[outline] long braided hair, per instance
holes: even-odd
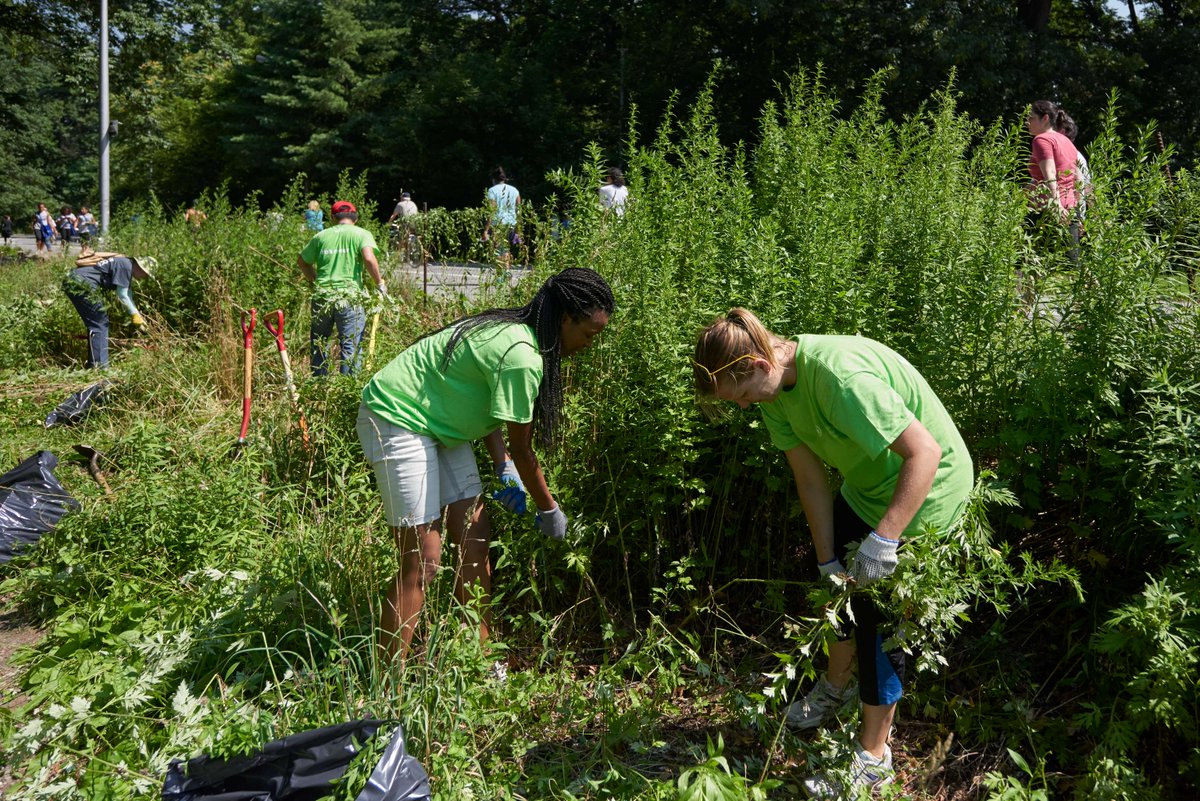
[[[517,308],[493,308],[460,319],[438,330],[455,329],[445,346],[440,366],[443,371],[448,368],[454,350],[469,333],[479,328],[512,323],[524,323],[533,330],[539,351],[543,359],[543,372],[533,414],[533,426],[539,442],[546,448],[552,447],[562,408],[561,348],[560,339],[564,314],[577,323],[600,311],[611,315],[616,309],[611,287],[599,273],[587,268],[567,268],[545,281],[527,305]]]

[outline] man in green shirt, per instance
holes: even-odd
[[[917,537],[927,526],[945,530],[960,517],[973,484],[973,468],[967,447],[944,406],[919,372],[902,356],[881,343],[863,337],[806,335],[785,339],[767,330],[753,313],[736,307],[699,334],[694,357],[697,392],[748,407],[758,403],[773,444],[785,453],[812,536],[821,577],[848,573],[861,587],[888,576],[896,569],[900,536]],[[818,728],[854,697],[852,675],[857,657],[862,718],[854,753],[845,778],[820,773],[803,781],[808,796],[823,799],[857,797],[858,789],[890,783],[894,778],[889,737],[896,704],[902,695],[904,652],[883,648],[894,620],[865,593],[852,595],[853,637],[830,646],[828,670],[810,693],[787,709],[787,724],[800,730]],[[844,484],[836,497],[830,488],[826,465],[840,472]],[[854,544],[859,545],[852,562],[846,558]]]
[[[300,253],[297,263],[306,280],[316,285],[311,304],[311,362],[313,374],[321,377],[327,373],[325,348],[336,324],[340,348],[340,371],[343,375],[357,372],[361,361],[359,348],[366,320],[364,305],[366,294],[363,279],[364,265],[382,296],[387,296],[387,287],[381,277],[376,254],[378,249],[372,233],[356,225],[358,215],[354,205],[346,201],[336,201],[331,208],[336,224],[316,234]]]

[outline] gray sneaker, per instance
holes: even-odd
[[[823,801],[834,801],[838,799],[851,799],[860,798],[860,788],[868,788],[872,791],[892,783],[895,779],[891,748],[887,747],[882,760],[865,751],[856,740],[854,753],[848,769],[823,772],[804,780],[802,784],[806,794],[811,798]]]
[[[792,703],[785,710],[786,715],[785,720],[788,726],[797,730],[806,730],[818,728],[827,720],[834,716],[842,706],[853,700],[857,692],[857,686],[854,682],[841,689],[833,687],[823,675],[810,692],[802,699]]]

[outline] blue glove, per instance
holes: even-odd
[[[565,537],[568,519],[557,504],[553,509],[545,511],[539,511],[534,519],[544,535],[553,539],[561,541]]]
[[[513,462],[509,460],[502,463],[497,469],[496,474],[502,484],[501,489],[493,492],[492,497],[512,513],[523,514],[527,511],[526,491]]]

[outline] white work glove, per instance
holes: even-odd
[[[557,504],[552,510],[540,511],[536,514],[535,521],[543,534],[553,539],[561,541],[565,537],[568,519]]]
[[[837,558],[825,563],[819,563],[818,567],[822,579],[832,575],[842,574],[847,572],[845,568]]]
[[[377,290],[380,295],[385,298],[389,296],[388,289],[386,283],[382,281],[377,284]]]
[[[851,572],[853,577],[860,586],[866,586],[893,573],[898,565],[897,548],[900,541],[882,537],[874,531],[862,542],[854,559]]]

